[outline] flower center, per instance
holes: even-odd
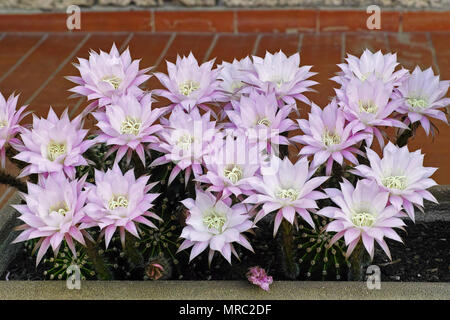
[[[128,199],[124,196],[116,196],[118,197],[113,196],[109,201],[108,206],[110,210],[113,210],[119,207],[127,208],[128,206]]]
[[[234,92],[240,89],[244,84],[243,82],[239,81],[234,81],[231,85],[231,92]]]
[[[298,191],[292,188],[288,188],[290,189],[280,189],[276,194],[277,197],[281,199],[290,199],[291,201],[295,201],[298,197],[299,193]]]
[[[6,127],[8,123],[6,120],[0,120],[0,129]]]
[[[208,214],[203,217],[203,224],[209,229],[213,228],[222,233],[222,229],[227,220],[225,215],[217,212],[215,210],[211,210]]]
[[[362,112],[374,114],[377,112],[378,108],[373,102],[369,100],[370,101],[362,102],[364,101],[359,101],[359,108],[360,112]]]
[[[56,159],[60,156],[66,153],[66,146],[65,144],[51,143],[50,143],[47,148],[48,159],[51,161],[53,161]]]
[[[194,91],[198,89],[200,85],[197,82],[190,80],[179,85],[179,87],[180,93],[186,96],[188,96]]]
[[[224,169],[224,173],[225,177],[229,179],[233,184],[236,184],[242,177],[243,173],[241,168],[235,165],[231,168],[228,168],[230,167]]]
[[[375,222],[376,220],[375,216],[370,213],[366,212],[359,212],[361,213],[357,213],[352,216],[351,220],[354,225],[360,227],[368,227],[372,226]]]
[[[50,213],[55,212],[63,216],[65,216],[69,210],[66,203],[64,202],[61,203],[50,208]]]
[[[131,134],[136,136],[139,134],[140,130],[142,124],[140,120],[133,118],[127,116],[125,120],[122,123],[120,129],[120,133],[123,134]]]
[[[326,147],[329,147],[340,143],[341,142],[341,138],[339,135],[331,133],[327,131],[322,135],[322,141]]]
[[[258,126],[259,125],[263,125],[269,127],[271,123],[270,123],[269,119],[268,119],[265,117],[257,121]]]
[[[187,134],[184,134],[178,139],[177,144],[180,148],[184,150],[188,150],[192,144],[194,140],[194,139],[191,135]]]
[[[414,109],[416,110],[419,109],[425,109],[428,105],[427,101],[423,98],[408,98],[407,101],[410,106]]]
[[[394,189],[403,190],[406,188],[406,176],[390,176],[382,179],[382,184],[386,187],[390,189]]]
[[[113,76],[105,76],[100,80],[108,83],[116,90],[117,90],[122,82],[122,79],[116,76],[112,75]]]

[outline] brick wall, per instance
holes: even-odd
[[[0,0],[0,9],[5,10],[12,9],[58,11],[63,10],[72,4],[87,7],[92,7],[96,9],[100,9],[104,8],[111,9],[128,6],[141,7],[167,7],[171,8],[184,7],[285,7],[328,7],[332,8],[347,7],[366,7],[370,5],[375,4],[385,8],[396,9],[433,9],[450,10],[450,0]]]

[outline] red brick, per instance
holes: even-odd
[[[52,106],[57,113],[61,113],[67,106],[71,110],[77,103],[79,99],[67,99],[72,93],[68,91],[68,90],[76,85],[63,77],[70,75],[75,75],[79,76],[78,70],[71,63],[78,63],[77,57],[82,58],[88,58],[90,50],[98,52],[101,50],[109,52],[114,42],[119,49],[120,46],[126,38],[126,34],[93,34],[86,42],[74,55],[73,59],[65,65],[31,103],[31,107],[39,116],[47,116],[49,106]]]
[[[241,34],[233,35],[227,34],[223,34],[219,36],[214,47],[209,56],[209,59],[216,58],[216,63],[220,64],[223,61],[232,62],[234,58],[241,59],[247,56],[252,54],[252,52],[257,36],[253,34]]]
[[[438,127],[439,131],[433,140],[432,136],[427,136],[422,128],[418,129],[414,138],[407,144],[410,151],[421,149],[423,154],[425,152],[424,163],[425,166],[437,167],[439,168],[432,177],[439,184],[450,184],[450,150],[448,146],[448,142],[450,139],[450,126],[439,120],[430,120]]]
[[[156,32],[165,32],[169,31],[184,32],[234,32],[234,13],[231,11],[181,11],[154,11],[154,26]]]
[[[0,79],[12,67],[20,60],[22,56],[28,52],[43,36],[42,34],[27,34],[19,35],[7,34],[0,42]],[[0,84],[0,90],[2,87],[0,82]]]
[[[373,52],[380,50],[384,53],[387,53],[388,49],[388,44],[387,37],[385,33],[350,33],[345,35],[345,52],[356,56],[360,56],[366,48]]]
[[[341,62],[341,45],[342,39],[340,34],[325,34],[313,35],[307,34],[303,37],[301,49],[300,48],[301,65],[313,65],[311,71],[318,72],[318,74],[312,77],[312,80],[318,81],[320,83],[312,87],[318,92],[308,92],[306,95],[317,104],[323,107],[328,103],[335,94],[333,88],[336,87],[336,83],[328,79],[340,70],[339,69],[336,64]],[[301,111],[302,117],[306,116],[305,112]]]
[[[70,55],[77,45],[85,35],[79,33],[75,34],[51,34],[22,64],[1,83],[1,91],[7,95],[15,91],[21,93],[21,103],[27,100],[68,56]],[[35,110],[32,104],[29,110]]]
[[[450,31],[450,11],[417,11],[413,12],[404,12],[402,19],[403,28],[403,32],[418,31]]]
[[[150,11],[102,12],[85,12],[81,11],[81,27],[80,31],[145,31],[143,30],[151,31],[151,15]],[[62,13],[34,13],[30,14],[6,14],[0,15],[0,31],[24,31],[43,32],[68,31],[66,21],[69,15]]]
[[[204,60],[205,54],[210,46],[213,39],[213,34],[177,34],[172,44],[168,50],[161,64],[157,68],[158,71],[166,72],[167,69],[165,61],[168,61],[174,63],[176,62],[177,55],[183,56],[187,56],[191,51],[200,64]]]
[[[441,79],[446,80],[450,80],[450,32],[446,32],[442,33],[433,32],[431,35],[431,40],[435,50],[437,62],[438,63]]]
[[[375,29],[371,30],[367,28],[367,19],[372,15],[363,10],[344,10],[340,11],[334,10],[320,10],[319,15],[319,21],[320,31],[392,31],[397,32],[399,29],[399,19],[400,15],[399,12],[391,11],[381,11],[380,21],[381,19],[381,29]]]
[[[316,31],[316,23],[318,12],[317,10],[295,10],[291,9],[289,10],[240,10],[236,11],[237,19],[237,27],[239,32],[279,32],[283,33],[288,32],[301,32]]]
[[[389,34],[388,37],[390,50],[393,52],[397,52],[398,60],[403,67],[413,70],[417,64],[422,68],[432,67],[436,72],[436,67],[433,62],[433,58],[429,40],[425,33],[400,33],[398,34]]]
[[[264,56],[266,51],[272,53],[277,52],[281,50],[288,56],[293,54],[298,51],[299,43],[299,34],[284,34],[280,35],[272,34],[267,35],[263,35],[261,38],[258,46],[257,55]]]

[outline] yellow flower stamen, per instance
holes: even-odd
[[[116,90],[117,90],[122,82],[122,79],[116,76],[112,75],[113,76],[105,76],[100,80],[108,83]]]
[[[200,86],[200,84],[194,81],[190,80],[179,85],[179,87],[180,93],[186,96],[189,96],[192,92],[197,90]]]
[[[122,207],[127,208],[128,206],[128,199],[124,196],[116,196],[118,197],[113,196],[109,201],[108,206],[110,210],[113,210],[119,207]]]
[[[354,225],[360,227],[369,227],[373,225],[375,223],[376,219],[374,215],[370,213],[366,212],[359,212],[361,213],[357,213],[352,216],[351,220]]]
[[[339,135],[331,133],[327,131],[322,135],[322,141],[326,147],[330,147],[330,146],[338,144],[341,142],[341,138]]]
[[[406,176],[390,176],[382,179],[382,184],[386,187],[392,189],[404,190],[406,187]]]
[[[225,215],[216,211],[213,209],[203,217],[203,222],[205,226],[209,229],[215,228],[218,232],[222,232],[222,229],[227,220]]]
[[[292,188],[287,188],[289,189],[280,189],[276,194],[277,197],[281,199],[290,199],[291,201],[295,201],[298,197],[299,193],[298,191]]]
[[[378,111],[378,107],[373,102],[369,100],[370,101],[362,102],[364,101],[359,101],[359,108],[360,112],[362,112],[374,114]]]
[[[263,125],[269,127],[271,123],[270,124],[269,118],[268,120],[265,116],[264,118],[258,120],[257,123],[259,125]]]
[[[194,140],[194,139],[191,135],[187,134],[184,134],[178,139],[177,144],[180,148],[184,150],[188,150],[192,144]]]
[[[50,161],[54,161],[55,160],[60,156],[66,153],[67,152],[65,144],[61,144],[53,142],[49,144],[47,148],[47,156]]]
[[[139,133],[141,128],[142,122],[137,119],[129,117],[125,117],[127,118],[122,122],[120,129],[120,133],[123,134],[131,134],[137,136]]]
[[[414,109],[416,110],[419,109],[423,109],[427,108],[428,104],[426,100],[423,98],[408,98],[407,101],[410,106]]]
[[[225,177],[229,179],[233,184],[236,184],[242,177],[243,173],[241,168],[237,166],[234,165],[231,169],[230,167],[224,169],[224,173]]]

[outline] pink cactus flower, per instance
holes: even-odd
[[[125,154],[128,154],[129,161],[134,149],[145,166],[145,145],[151,143],[158,143],[160,139],[154,134],[163,129],[161,125],[155,123],[164,112],[164,108],[151,109],[152,98],[150,94],[145,94],[140,102],[134,95],[124,95],[115,100],[112,104],[105,107],[105,111],[94,112],[93,115],[98,122],[97,125],[101,131],[95,141],[100,142],[113,146],[108,151],[109,154],[117,151],[115,162],[120,161]]]
[[[12,95],[6,100],[0,92],[0,167],[3,168],[5,167],[6,157],[6,149],[7,145],[16,146],[20,144],[20,140],[16,138],[16,134],[20,132],[21,127],[19,123],[29,112],[24,113],[26,106],[23,106],[17,110],[16,109],[19,95],[16,96]]]
[[[361,239],[364,246],[372,259],[374,252],[374,241],[376,241],[391,260],[391,255],[388,247],[384,239],[386,237],[401,242],[403,241],[393,229],[405,226],[404,222],[399,217],[399,210],[388,203],[389,193],[384,191],[379,188],[376,182],[368,179],[358,181],[355,188],[349,181],[344,179],[340,186],[341,189],[330,188],[325,190],[330,199],[339,207],[326,207],[316,212],[316,214],[335,219],[325,227],[327,232],[337,232],[330,241],[330,245],[342,237],[345,237],[345,242],[348,247],[346,255],[348,258]]]
[[[366,48],[360,58],[347,53],[346,63],[338,64],[342,71],[336,76],[331,79],[345,86],[353,77],[355,77],[362,81],[364,81],[373,76],[385,83],[391,83],[395,86],[398,86],[408,73],[408,70],[403,68],[397,71],[394,71],[398,65],[396,53],[392,54],[390,53],[384,54],[380,51],[373,53]]]
[[[295,99],[309,104],[310,102],[304,95],[305,92],[312,91],[310,87],[318,83],[312,80],[307,80],[312,76],[316,74],[315,72],[310,72],[311,66],[304,66],[300,67],[300,56],[297,52],[288,58],[281,50],[274,54],[267,52],[264,58],[252,56],[254,72],[248,73],[244,76],[243,81],[257,87],[260,90],[266,93],[275,93],[277,98],[281,104],[295,104]]]
[[[18,177],[21,177],[36,173],[43,174],[56,173],[62,171],[72,180],[75,176],[75,167],[88,164],[87,160],[82,156],[84,152],[92,146],[95,142],[92,140],[83,140],[89,131],[82,128],[82,117],[78,116],[70,122],[67,109],[63,113],[59,119],[51,107],[47,119],[39,118],[33,115],[33,125],[31,130],[24,128],[20,136],[24,144],[17,147],[20,152],[13,158],[29,163],[24,169]]]
[[[185,180],[187,184],[192,171],[197,179],[202,173],[203,156],[210,153],[214,146],[214,141],[217,131],[215,126],[216,122],[210,120],[210,112],[201,115],[198,109],[193,109],[189,114],[184,112],[180,107],[176,107],[172,112],[168,120],[161,119],[165,129],[157,133],[162,141],[157,144],[152,144],[151,148],[166,153],[152,162],[151,166],[161,165],[170,162],[176,163],[169,177],[169,184],[173,181],[180,171],[185,170]]]
[[[354,173],[369,179],[375,180],[382,190],[389,193],[389,201],[398,211],[405,209],[410,218],[414,221],[414,205],[423,211],[423,199],[437,203],[435,197],[426,189],[438,184],[430,177],[438,168],[426,167],[423,166],[423,161],[424,155],[418,150],[410,153],[407,146],[400,148],[389,142],[383,150],[383,156],[382,160],[375,151],[367,149],[367,156],[370,162],[370,167],[365,165],[360,165],[355,167]]]
[[[196,180],[209,184],[207,191],[219,192],[224,199],[232,194],[236,196],[252,193],[248,184],[249,178],[253,177],[259,171],[261,164],[265,159],[263,156],[262,151],[265,146],[250,143],[247,137],[242,135],[234,136],[230,134],[221,139],[216,139],[216,146],[212,152],[204,157],[207,172]]]
[[[117,164],[105,173],[97,170],[95,172],[95,185],[91,185],[87,187],[88,195],[88,203],[85,209],[86,217],[83,221],[82,227],[89,227],[96,226],[100,227],[105,238],[106,249],[117,228],[119,229],[122,245],[125,246],[125,230],[134,236],[139,238],[137,223],[143,224],[153,228],[158,228],[146,217],[161,220],[154,212],[147,211],[153,207],[153,201],[160,195],[155,193],[148,193],[158,182],[147,184],[150,176],[143,176],[137,179],[135,178],[133,168],[123,175]]]
[[[126,94],[131,94],[137,96],[141,96],[142,90],[138,87],[143,83],[151,77],[146,74],[151,68],[139,70],[139,60],[131,60],[129,49],[125,50],[122,54],[119,53],[114,43],[109,54],[100,50],[100,54],[91,50],[88,60],[79,58],[79,64],[74,66],[79,70],[81,77],[73,76],[65,77],[69,80],[77,84],[77,86],[68,90],[85,97],[89,100],[99,99],[96,103],[91,106],[97,106],[101,107],[110,104],[113,97],[117,97]]]
[[[273,283],[273,279],[272,276],[268,276],[265,270],[266,269],[264,269],[258,266],[254,266],[256,267],[251,267],[247,273],[247,278],[249,282],[258,286],[265,291],[269,291],[269,286]]]
[[[311,106],[311,112],[308,120],[304,119],[297,120],[300,128],[305,134],[292,137],[290,141],[301,143],[303,146],[298,154],[301,156],[313,156],[312,167],[316,168],[326,162],[326,174],[330,176],[334,160],[342,166],[344,158],[356,165],[358,161],[354,153],[362,155],[364,154],[354,146],[362,140],[368,138],[368,134],[360,132],[353,132],[353,128],[357,122],[347,123],[344,112],[338,106],[335,99],[329,104],[323,110],[314,103]]]
[[[298,214],[314,228],[315,225],[308,211],[309,210],[318,208],[316,200],[327,198],[325,194],[319,191],[314,191],[330,177],[318,177],[310,178],[316,169],[310,170],[308,162],[306,158],[300,159],[294,164],[287,157],[282,160],[274,156],[271,160],[271,167],[262,167],[262,177],[256,177],[249,182],[255,193],[244,200],[244,203],[261,204],[262,208],[255,217],[255,223],[271,212],[277,211],[274,222],[274,237],[284,217],[291,224],[296,224],[296,213]]]
[[[232,101],[233,109],[226,112],[233,126],[237,128],[240,133],[246,135],[252,140],[259,140],[263,139],[269,143],[276,145],[285,144],[289,144],[288,139],[281,134],[296,128],[295,124],[292,120],[288,118],[295,105],[284,105],[278,108],[276,97],[274,93],[268,94],[260,94],[253,89],[248,96],[241,96],[240,101]]]
[[[216,69],[212,70],[214,59],[199,65],[196,59],[191,52],[188,57],[181,57],[177,56],[176,64],[167,61],[167,65],[168,75],[161,73],[154,74],[167,90],[154,90],[155,94],[169,99],[173,104],[171,108],[177,105],[181,105],[185,110],[189,112],[196,106],[205,109],[209,108],[203,104],[224,100],[224,96],[220,89],[220,80],[217,79],[219,70]]]
[[[445,97],[450,85],[450,81],[439,81],[439,76],[435,76],[431,68],[422,71],[418,66],[406,79],[398,89],[402,103],[396,112],[407,115],[409,122],[413,123],[419,121],[428,136],[430,129],[430,122],[428,117],[435,118],[443,121],[448,124],[447,118],[444,112],[437,109],[446,107],[450,105],[450,98]]]
[[[371,147],[374,134],[377,139],[382,149],[384,146],[384,138],[378,126],[396,127],[404,129],[408,128],[405,124],[390,117],[393,112],[399,107],[401,101],[397,100],[393,101],[390,99],[393,92],[393,85],[389,83],[385,83],[374,76],[371,77],[363,81],[355,77],[350,80],[348,84],[341,89],[336,89],[336,93],[339,100],[339,104],[343,109],[347,120],[351,122],[354,121],[357,123],[352,129],[353,133],[363,130],[371,135],[365,139],[367,146]]]
[[[253,227],[253,223],[249,218],[245,205],[239,204],[232,206],[221,200],[217,200],[215,196],[208,192],[197,190],[195,200],[190,198],[182,201],[183,205],[189,210],[189,214],[186,220],[186,224],[180,237],[185,239],[179,248],[177,252],[192,247],[189,260],[191,261],[209,246],[209,254],[208,261],[211,263],[215,251],[220,252],[225,259],[231,264],[231,253],[238,257],[233,245],[234,241],[253,252],[252,248],[246,237],[242,233],[248,231]]]
[[[218,78],[221,80],[220,85],[221,89],[226,93],[230,100],[235,99],[240,97],[239,91],[247,85],[242,81],[245,77],[246,73],[255,71],[251,60],[248,56],[246,58],[239,60],[234,59],[232,63],[224,62],[218,66],[219,72]]]
[[[84,237],[81,231],[80,221],[85,215],[86,192],[82,191],[85,181],[85,177],[79,180],[69,181],[62,172],[46,177],[40,176],[38,185],[27,183],[28,190],[28,194],[21,194],[26,203],[22,205],[11,205],[22,214],[19,219],[26,223],[20,227],[23,232],[13,241],[15,243],[37,238],[41,238],[37,245],[39,248],[37,255],[36,265],[38,265],[46,251],[51,246],[56,255],[63,240],[65,240],[72,252],[74,256],[77,256],[73,239],[85,245]]]

